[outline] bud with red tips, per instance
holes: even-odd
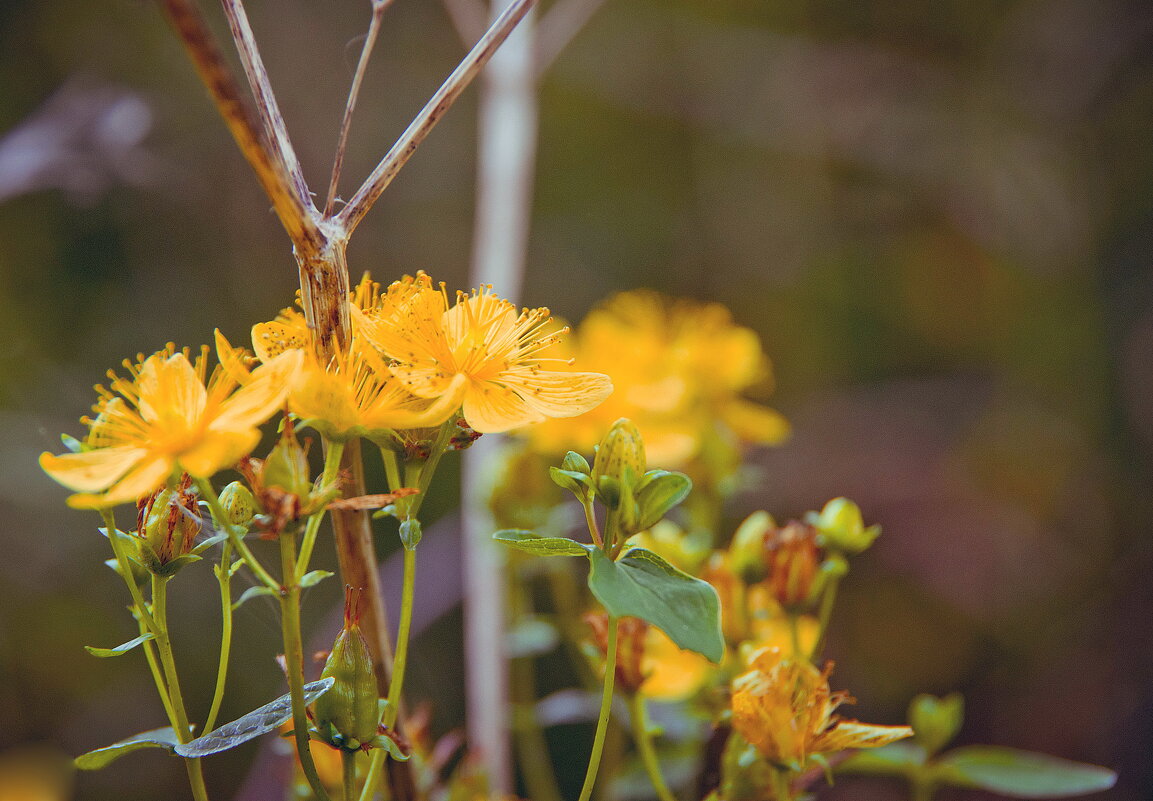
[[[335,682],[330,690],[315,701],[314,716],[321,737],[332,746],[350,751],[357,750],[374,741],[379,731],[380,715],[376,682],[371,654],[359,624],[361,590],[346,586],[344,627],[338,635],[320,678],[334,678]]]
[[[201,525],[196,495],[191,488],[191,479],[186,473],[176,488],[164,488],[138,501],[138,534],[141,539],[140,548],[142,560],[148,569],[160,575],[171,575],[184,562],[173,564],[193,550],[196,536],[200,533]]]

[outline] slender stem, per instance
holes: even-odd
[[[629,705],[633,737],[646,772],[651,781],[660,801],[676,801],[675,797],[669,789],[663,778],[648,724],[644,696],[639,692],[634,692],[629,699]]]
[[[771,771],[775,801],[793,801],[793,796],[789,773],[788,771],[773,768]]]
[[[826,643],[828,629],[840,581],[839,577],[834,576],[830,578],[823,594],[819,614],[819,633],[811,655],[814,660],[820,657]]]
[[[347,801],[353,801],[356,797],[356,752],[342,751],[343,798]]]
[[[154,632],[160,660],[165,676],[172,709],[175,716],[175,728],[179,742],[186,743],[193,738],[181,691],[167,627],[166,607],[167,603],[166,588],[169,578],[152,575],[153,614],[156,625]],[[193,794],[197,801],[207,801],[207,794],[199,759],[185,759],[185,764]]]
[[[407,656],[414,604],[414,590],[415,584],[416,550],[405,548],[404,553],[404,562],[402,600],[393,671],[388,696],[388,703],[384,715],[384,725],[391,729],[395,724],[399,712],[406,669]]]
[[[101,510],[101,514],[106,526],[106,530],[116,558],[120,574],[127,586],[136,608],[148,629],[155,634],[157,626],[154,618],[149,608],[145,603],[139,587],[134,579],[130,563],[118,535],[114,517],[114,513],[111,509]]]
[[[619,619],[611,616],[609,618],[604,681],[598,721],[591,754],[579,801],[588,801],[591,796],[600,763],[611,710],[616,669]]]
[[[300,580],[307,571],[325,509],[321,508],[309,517],[302,540],[297,566],[296,581]],[[344,447],[344,442],[333,441],[327,444],[325,456],[325,463],[321,480],[321,486],[327,488],[336,483]]]
[[[347,235],[353,231],[384,190],[462,92],[476,76],[516,25],[537,0],[514,0],[436,92],[358,190],[343,210],[334,219]]]
[[[802,659],[803,652],[801,644],[799,628],[799,615],[789,612],[787,618],[793,659]]]
[[[280,589],[280,596],[286,672],[290,691],[295,741],[301,765],[314,794],[321,801],[329,801],[329,797],[318,775],[309,745],[308,723],[303,686],[303,647],[300,624],[300,585],[294,579],[296,567],[295,540],[291,535],[280,536],[282,574],[289,584]]]
[[[384,12],[393,0],[372,0],[372,16],[367,34],[364,42],[346,103],[324,211],[324,217],[332,217],[352,119],[360,89],[370,56],[377,40]]]
[[[587,526],[589,530],[594,543],[598,547],[603,549],[604,544],[596,518],[593,503],[593,499],[590,492],[583,501],[584,512]]]
[[[370,762],[369,769],[366,774],[364,784],[360,795],[358,801],[372,801],[376,790],[376,786],[380,779],[381,773],[387,753],[386,749],[378,748],[373,751]]]
[[[176,723],[176,716],[169,695],[168,689],[163,676],[154,645],[153,641],[147,641],[143,644],[146,660],[166,713],[166,714],[175,731]],[[137,619],[141,634],[149,633],[147,627],[142,619]]]
[[[231,543],[226,541],[223,546],[217,574],[220,590],[222,625],[221,642],[216,685],[209,712],[204,724],[204,732],[212,731],[222,703],[227,678],[231,650],[233,613],[231,598],[231,566],[232,550]],[[222,525],[228,525],[226,520]]]
[[[223,508],[219,499],[209,480],[197,478],[196,483],[201,495],[208,503],[213,516],[224,529],[228,535],[229,541],[239,554],[249,568],[261,583],[270,589],[279,592],[282,585],[272,577],[251,552],[243,540],[236,526],[230,525],[227,512]]]
[[[257,111],[262,123],[267,140],[275,143],[275,151],[288,173],[297,197],[306,208],[312,208],[311,196],[298,159],[290,139],[251,28],[242,0],[221,0],[249,85],[256,100]]]
[[[201,80],[209,91],[218,110],[245,158],[253,169],[263,189],[294,244],[302,252],[315,253],[321,250],[325,239],[309,209],[310,202],[298,194],[279,154],[275,153],[262,134],[249,106],[193,0],[160,0],[162,7],[192,60]]]
[[[380,450],[388,484],[389,490],[394,492],[402,486],[398,461],[396,452],[387,447],[381,447]]]

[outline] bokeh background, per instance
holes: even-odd
[[[912,694],[961,689],[969,705],[961,742],[995,742],[1108,765],[1121,773],[1114,801],[1153,799],[1153,584],[1153,270],[1153,6],[1145,0],[608,0],[542,80],[539,161],[525,300],[576,320],[602,297],[635,286],[724,303],[761,335],[776,369],[772,403],[793,421],[792,441],[755,457],[762,485],[733,504],[731,521],[758,507],[787,519],[844,493],[886,530],[847,583],[831,646],[838,665],[833,685],[853,689],[862,720],[898,723]],[[139,659],[92,660],[80,646],[118,644],[134,635],[94,517],[67,510],[35,458],[78,424],[106,367],[169,342],[200,344],[219,326],[234,342],[291,301],[297,276],[286,238],[154,5],[126,0],[2,0],[0,11],[0,760],[20,762],[82,752],[163,720]],[[471,241],[476,132],[476,92],[471,90],[434,133],[356,233],[349,260],[383,280],[422,268],[454,287],[465,286]],[[369,4],[352,0],[252,0],[249,10],[305,170],[323,188]],[[366,173],[464,52],[443,8],[432,0],[398,0],[388,17],[353,128],[345,191]],[[275,608],[250,603],[239,618],[235,681],[224,712],[240,713],[282,692],[270,659],[279,636]],[[174,798],[185,792],[178,763],[141,753],[73,782],[75,799]],[[175,588],[182,659],[215,660],[215,586],[203,575]],[[459,671],[459,612],[451,610],[424,628],[416,670],[454,681]],[[211,770],[213,797],[227,798],[253,751],[241,750]],[[319,586],[306,625],[318,625],[336,605],[337,588]],[[846,784],[838,797],[891,798],[884,786]],[[189,695],[206,700],[211,677],[188,673]]]

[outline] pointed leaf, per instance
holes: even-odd
[[[843,773],[870,775],[904,776],[925,763],[925,753],[923,748],[913,742],[896,742],[876,748],[864,749],[852,752],[850,756],[836,766],[836,772]]]
[[[103,768],[117,759],[133,751],[149,748],[162,748],[172,753],[179,741],[172,727],[163,727],[138,734],[108,746],[91,751],[76,758],[73,762],[77,768],[83,770],[95,770]]]
[[[249,588],[243,592],[239,598],[232,604],[233,612],[242,605],[253,598],[261,596],[274,596],[275,592],[269,587],[262,585],[258,585]]]
[[[120,645],[113,648],[98,648],[90,646],[84,646],[86,651],[95,656],[101,658],[107,658],[120,656],[128,652],[147,641],[154,639],[155,635],[151,633],[146,633]]]
[[[313,586],[326,578],[331,577],[334,573],[323,570],[313,570],[303,576],[300,581],[300,587],[305,588]]]
[[[553,555],[576,556],[588,556],[593,547],[562,537],[542,537],[530,531],[513,529],[507,529],[493,533],[493,539],[504,543],[519,550],[538,555],[549,556]]]
[[[720,625],[720,605],[716,590],[709,584],[682,572],[651,551],[635,547],[615,563],[599,549],[592,549],[589,588],[612,616],[636,616],[663,630],[679,647],[697,652],[714,662],[720,662],[724,651],[724,642]]]
[[[291,699],[290,693],[285,695],[237,719],[185,744],[176,746],[175,751],[181,756],[193,758],[206,756],[230,749],[275,729],[292,718]],[[335,678],[329,677],[304,686],[304,699],[306,704],[314,701],[330,689],[335,682]]]
[[[1075,762],[1043,754],[996,746],[969,746],[955,749],[942,756],[936,764],[939,781],[965,787],[978,788],[1015,798],[1053,798],[1075,796],[1102,791],[1113,787],[1117,778],[1115,772],[1100,766]]]
[[[200,555],[214,546],[228,540],[228,533],[218,533],[204,540],[191,549],[191,554]]]
[[[682,502],[692,490],[692,483],[688,476],[681,473],[659,470],[651,470],[645,474],[635,489],[635,496],[640,512],[636,527],[640,531],[650,528],[658,522],[673,508]]]

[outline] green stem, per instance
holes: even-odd
[[[910,785],[910,795],[911,801],[932,801],[934,794],[934,785],[932,781],[927,781],[917,778],[912,778]]]
[[[801,659],[803,654],[800,637],[799,624],[799,616],[793,612],[789,612],[787,616],[793,659]],[[814,650],[813,657],[817,655]]]
[[[146,641],[143,645],[145,656],[168,719],[175,730],[176,724],[176,716],[169,697],[168,689],[163,676],[154,645],[153,641]],[[147,626],[143,620],[139,618],[138,622],[141,635],[149,633]]]
[[[310,516],[306,525],[297,562],[296,580],[299,581],[307,571],[319,529],[325,510],[322,508]],[[327,448],[324,468],[321,480],[321,487],[328,488],[336,483],[341,459],[344,451],[344,443],[339,441],[327,442]]]
[[[157,629],[156,622],[149,608],[145,603],[142,595],[133,575],[130,563],[119,537],[114,518],[114,512],[110,509],[100,511],[118,564],[119,572],[126,584],[135,605],[144,624],[155,634]]]
[[[375,793],[376,787],[380,779],[385,757],[387,753],[386,749],[382,748],[377,748],[373,753],[370,762],[369,769],[365,776],[364,784],[358,801],[372,801]]]
[[[415,549],[406,549],[404,551],[404,561],[402,601],[393,670],[388,695],[388,702],[384,715],[384,725],[390,729],[395,725],[400,706],[406,669],[407,657],[414,603],[414,597],[416,557]]]
[[[156,625],[154,632],[158,651],[165,678],[172,709],[175,717],[175,728],[179,742],[186,743],[193,738],[181,691],[167,627],[167,618],[166,611],[167,601],[166,588],[169,578],[152,575],[153,618]],[[207,801],[207,794],[199,759],[185,759],[186,768],[194,797],[198,801]]]
[[[258,561],[244,542],[238,528],[227,522],[229,518],[211,484],[208,480],[197,478],[196,483],[201,495],[209,504],[213,517],[223,525],[225,531],[228,535],[229,541],[258,580],[271,590],[279,592],[281,586]]]
[[[399,466],[396,452],[387,447],[379,447],[381,454],[389,490],[394,491],[402,487]]]
[[[209,712],[204,725],[204,732],[211,731],[217,719],[223,699],[227,678],[232,637],[232,624],[233,614],[231,598],[231,562],[232,552],[231,543],[226,541],[223,546],[217,575],[220,589],[222,628],[216,685]]]
[[[611,710],[616,669],[619,619],[610,615],[609,619],[604,680],[598,722],[584,783],[578,801],[588,801],[591,796],[600,763]]]
[[[669,789],[663,778],[648,724],[644,696],[639,692],[634,692],[629,699],[629,705],[633,736],[634,741],[637,746],[645,770],[651,781],[660,801],[676,801],[675,797]]]
[[[356,752],[342,751],[343,797],[346,801],[353,801],[356,797]]]
[[[416,484],[419,493],[403,500],[408,503],[404,509],[406,517],[414,517],[418,514],[439,463],[446,449],[455,425],[455,413],[440,428],[436,439],[432,445],[428,459],[420,466]]]
[[[318,775],[309,745],[308,721],[303,688],[303,647],[300,622],[300,585],[293,579],[296,567],[295,538],[290,533],[280,536],[282,574],[290,584],[279,589],[285,657],[285,665],[290,691],[295,741],[300,762],[313,793],[319,801],[329,801],[329,797]]]
[[[818,659],[824,648],[827,638],[827,633],[840,581],[840,577],[830,577],[822,597],[819,613],[819,630],[818,637],[811,654],[813,660]],[[797,653],[801,653],[798,648]]]
[[[603,549],[604,545],[602,537],[596,520],[592,497],[591,493],[583,499],[582,504],[584,508],[586,523],[591,535],[593,541],[596,546]]]

